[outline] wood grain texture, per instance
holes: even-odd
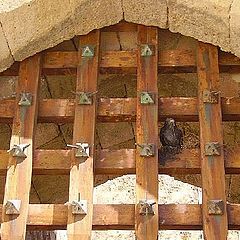
[[[158,42],[158,32],[157,28],[151,27],[138,26],[138,45],[139,45],[137,57],[138,61],[137,62],[138,66],[137,71],[137,92],[138,94],[136,120],[136,142],[139,144],[154,144],[157,149],[158,141],[158,91],[157,82]],[[139,214],[139,208],[138,204],[140,200],[152,200],[158,204],[158,156],[157,150],[154,157],[141,157],[139,151],[139,146],[136,155],[136,209],[135,218],[136,216],[135,230],[137,239],[142,240],[156,240],[158,235],[158,205],[154,205],[155,215],[149,215],[145,216]],[[155,104],[143,105],[140,102],[140,92],[152,92],[155,96]],[[141,56],[141,44],[148,44],[153,46],[155,53],[151,56],[145,57]]]
[[[159,230],[202,230],[202,215],[201,211],[202,205],[190,204],[166,204],[158,206],[159,212]],[[135,221],[135,206],[132,204],[95,204],[93,207],[93,230],[133,230]],[[66,229],[68,211],[67,206],[60,204],[30,204],[29,208],[27,224],[27,229],[38,230],[45,230]],[[229,230],[240,230],[240,221],[239,217],[240,211],[240,204],[228,204],[227,207]],[[0,205],[0,215],[2,212],[2,205]]]
[[[97,120],[100,122],[127,122],[131,121],[132,122],[136,121],[136,98],[98,98]],[[197,105],[198,103],[197,98],[191,97],[188,98],[184,97],[166,97],[158,99],[158,105],[159,111],[158,117],[159,121],[163,121],[168,117],[173,117],[176,121],[185,122],[185,121],[194,122],[198,122],[198,109]],[[73,122],[75,103],[73,99],[44,99],[40,101],[39,106],[38,122],[47,123],[66,123]],[[221,104],[223,113],[222,118],[223,121],[240,121],[240,98],[221,98]],[[14,100],[0,100],[0,123],[11,123],[15,112]]]
[[[104,149],[96,152],[95,170],[95,174],[108,174],[112,175],[125,174],[136,174],[136,163],[135,159],[136,149],[128,149],[112,150]],[[33,169],[33,175],[69,175],[71,164],[70,158],[71,152],[70,150],[35,150],[34,154]],[[165,166],[159,165],[159,174],[166,174],[170,175],[183,174],[201,174],[201,168],[200,153],[199,149],[184,149],[182,153],[175,156],[174,160],[172,159],[166,162]],[[224,152],[225,158],[225,172],[228,174],[240,174],[240,146],[236,146],[235,148],[228,149]],[[5,150],[0,150],[0,175],[2,176],[6,175],[9,155]]]
[[[93,192],[94,170],[93,166],[95,158],[95,153],[94,149],[95,145],[95,136],[96,114],[96,105],[97,107],[96,95],[93,95],[93,105],[75,105],[75,112],[73,132],[73,144],[79,143],[88,143],[90,146],[90,157],[83,161],[75,157],[75,151],[72,151],[71,159],[72,164],[70,172],[69,201],[70,202],[78,200],[80,194],[81,200],[87,200],[87,215],[73,215],[70,207],[68,213],[68,219],[67,234],[69,240],[75,240],[79,239],[84,240],[91,240],[93,205]],[[99,68],[99,55],[100,31],[98,30],[84,36],[80,36],[79,53],[79,63],[77,73],[76,93],[81,92],[88,92],[93,93],[97,91],[97,83]],[[94,57],[81,57],[82,48],[87,45],[94,46]],[[78,97],[76,97],[76,102],[78,102]]]
[[[4,206],[8,200],[21,200],[20,214],[18,216],[14,215],[6,215],[4,209],[2,213],[3,222],[1,226],[1,240],[8,240],[10,239],[19,240],[25,239],[27,218],[28,214],[29,198],[31,183],[32,167],[34,148],[34,136],[38,110],[38,91],[41,68],[41,55],[36,55],[23,61],[20,66],[19,78],[17,86],[17,93],[18,97],[15,102],[15,115],[13,121],[13,125],[11,141],[10,145],[19,144],[31,144],[25,151],[26,159],[16,159],[15,157],[9,156],[9,160],[7,168],[7,174],[5,187]],[[27,92],[33,95],[32,105],[28,107],[22,107],[18,105],[21,92]]]
[[[205,239],[214,240],[226,240],[228,231],[226,206],[225,183],[224,154],[223,149],[223,139],[222,118],[220,98],[219,99],[219,103],[213,104],[203,102],[203,90],[220,91],[220,84],[218,62],[218,54],[217,47],[199,42],[197,51],[198,55],[198,70],[199,92],[199,112],[200,134],[201,165],[203,196],[203,209],[202,207],[204,237]],[[207,204],[209,200],[224,200],[224,211],[223,215],[209,215]],[[213,156],[205,156],[205,144],[209,142],[217,142],[221,145],[220,156],[215,155]]]
[[[96,152],[95,170],[95,174],[108,174],[112,175],[123,174],[136,174],[135,149],[130,149],[110,150],[104,149]],[[33,175],[69,175],[71,163],[70,160],[70,150],[35,150],[34,154],[33,169]],[[200,161],[200,153],[198,149],[187,149],[175,157],[174,161],[172,160],[166,162],[165,166],[159,166],[159,174],[168,174],[172,175],[177,174],[201,174]],[[225,172],[228,174],[240,174],[240,147],[238,147],[225,151]],[[5,150],[0,150],[0,155],[1,159],[0,166],[0,176],[6,175],[9,155]]]
[[[189,50],[181,50],[165,50],[159,51],[158,68],[159,73],[167,73],[196,72],[196,57],[194,52]],[[100,73],[136,73],[137,61],[137,51],[107,51],[101,53],[100,64]],[[77,52],[44,52],[43,63],[43,75],[76,75],[77,73],[78,56]],[[221,72],[231,72],[233,69],[236,73],[240,73],[240,59],[232,54],[220,51],[219,52],[219,66]],[[8,69],[0,74],[0,76],[18,76],[19,64],[17,61],[13,66]]]

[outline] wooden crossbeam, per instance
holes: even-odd
[[[41,56],[36,54],[35,56],[27,59],[21,63],[17,88],[17,98],[15,102],[15,116],[13,120],[13,125],[11,141],[11,148],[16,144],[22,144],[31,145],[23,152],[26,156],[20,157],[13,149],[7,166],[7,173],[4,198],[4,207],[2,213],[3,222],[1,226],[1,240],[7,240],[12,239],[17,240],[21,240],[25,238],[27,218],[28,214],[29,200],[30,189],[31,185],[32,167],[34,147],[34,141],[35,129],[37,118],[38,108],[38,91],[41,68],[40,66]],[[24,93],[32,94],[32,102],[29,106],[25,106],[26,102],[20,95]],[[14,204],[9,207],[9,201],[13,201],[20,201],[20,204]],[[23,100],[22,105],[20,105]]]
[[[98,121],[104,122],[135,121],[136,119],[136,98],[100,98],[98,102],[97,117]],[[197,98],[189,97],[190,98],[182,97],[174,97],[172,98],[166,97],[158,99],[159,113],[158,120],[163,121],[168,117],[172,117],[178,121],[187,121],[194,122],[198,121],[198,115]],[[47,122],[62,123],[73,122],[75,104],[73,99],[43,99],[39,104],[38,122]],[[240,121],[240,98],[221,98],[222,103],[223,121]],[[15,112],[14,100],[0,100],[0,123],[11,123]]]
[[[195,55],[192,51],[186,50],[165,50],[159,52],[159,57],[158,64],[159,72],[163,73],[167,73],[196,72],[196,60]],[[76,71],[78,60],[78,56],[77,52],[45,52],[43,60],[43,75],[76,75]],[[137,61],[137,51],[106,51],[101,54],[100,65],[100,71],[104,73],[110,72],[114,72],[118,73],[125,72],[136,73]],[[238,73],[240,69],[240,59],[232,54],[227,53],[219,51],[219,61],[220,71],[230,71],[231,67],[236,69]],[[12,67],[5,71],[0,74],[0,76],[18,76],[19,63],[15,63]]]
[[[75,156],[76,152],[74,151],[71,156],[70,184],[69,189],[69,202],[82,200],[87,201],[87,212],[84,214],[73,214],[71,208],[69,208],[68,215],[67,235],[69,240],[81,239],[82,240],[91,240],[93,205],[93,192],[94,172],[94,168],[93,166],[95,158],[95,136],[96,114],[96,108],[97,104],[96,97],[99,61],[100,30],[97,30],[85,36],[80,36],[79,61],[77,76],[76,91],[77,96],[76,99],[76,103],[79,103],[75,105],[75,114],[73,132],[73,144],[80,143],[87,143],[90,149],[89,153],[89,157],[83,157],[85,158]],[[93,103],[89,104],[80,103],[80,96],[79,97],[80,92],[93,95],[88,95]],[[94,56],[83,56],[87,48],[89,50],[94,47]]]
[[[148,214],[143,212],[146,211],[146,207],[142,209],[141,202],[152,201],[150,204],[158,203],[158,154],[157,150],[158,140],[158,91],[157,82],[158,42],[158,32],[157,28],[152,27],[138,26],[138,52],[137,57],[138,61],[137,76],[137,91],[138,97],[136,105],[137,105],[136,122],[136,140],[138,145],[136,153],[136,199],[135,226],[136,238],[140,240],[152,240],[158,238],[158,205],[156,204],[152,207],[155,214]],[[146,149],[145,157],[141,152],[146,144],[153,144],[154,150],[153,156],[148,156],[149,153]],[[142,103],[141,95],[144,93],[152,94],[152,101],[150,104]],[[146,56],[142,56],[148,52],[146,51],[152,51],[152,54]],[[146,95],[145,100],[149,99],[149,95]]]
[[[158,206],[159,212],[159,230],[202,230],[202,222],[201,205],[191,204],[165,204]],[[96,204],[93,208],[93,230],[116,230],[118,229],[123,230],[133,230],[134,226],[135,206],[132,204],[105,204],[107,205]],[[67,206],[60,204],[30,204],[29,208],[27,224],[27,228],[30,229],[46,230],[51,229],[66,229],[68,211]],[[239,217],[240,211],[240,204],[228,204],[227,207],[229,230],[240,230],[240,221]],[[2,211],[2,205],[0,205],[0,214]]]
[[[204,238],[214,240],[226,240],[228,231],[226,206],[225,177],[224,163],[223,140],[223,133],[221,116],[220,89],[220,84],[218,64],[218,56],[217,47],[199,42],[197,50],[198,59],[197,63],[198,67],[199,95],[199,114],[200,132],[201,166],[203,197],[203,205],[202,209],[203,221]],[[217,205],[216,201],[221,201]],[[216,150],[211,151],[212,148]]]
[[[135,149],[106,150],[96,151],[95,174],[110,174],[114,175],[121,174],[136,174]],[[70,171],[70,158],[71,150],[35,150],[34,154],[33,169],[33,175],[68,175]],[[159,174],[200,174],[201,170],[200,153],[198,149],[185,149],[181,154],[177,155],[175,159],[166,162],[165,166],[159,166]],[[236,147],[225,151],[225,172],[228,174],[240,174],[240,147]],[[6,150],[0,150],[0,175],[3,176],[6,174],[9,156]]]

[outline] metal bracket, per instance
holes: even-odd
[[[81,105],[92,105],[93,102],[92,97],[95,93],[85,92],[78,92],[77,95],[79,95],[79,100],[78,104]]]
[[[134,144],[137,145],[139,148],[140,146],[140,156],[145,157],[151,157],[155,155],[155,145],[153,144]]]
[[[29,144],[18,144],[20,145],[14,144],[12,148],[11,148],[6,152],[8,152],[14,157],[25,158],[27,157],[25,153],[24,152],[25,149],[31,145]]]
[[[205,144],[205,155],[208,156],[218,155],[219,157],[221,154],[221,147],[219,143],[220,142],[209,142]]]
[[[82,55],[80,56],[85,57],[94,57],[94,53],[95,55],[94,51],[94,47],[92,46],[86,45],[88,46],[83,46],[82,49]]]
[[[68,202],[64,205],[70,206],[72,209],[72,214],[77,215],[86,215],[87,213],[87,200],[80,200],[78,201],[74,201],[70,202],[72,203]]]
[[[157,204],[156,203],[155,201],[151,200],[140,200],[139,203],[139,214],[142,215],[155,215],[153,208],[153,205]]]
[[[203,93],[203,101],[204,103],[217,104],[219,100],[219,96],[220,92],[218,91],[214,91],[204,90]]]
[[[76,148],[77,150],[76,149],[75,157],[80,158],[88,158],[90,155],[90,145],[87,143],[76,143],[76,145],[73,145],[67,144],[67,147]]]
[[[208,200],[207,204],[208,210],[208,214],[211,215],[223,215],[224,213],[224,201],[222,200]]]
[[[140,95],[140,103],[143,104],[147,104],[145,105],[150,104],[154,104],[155,102],[154,97],[154,93],[146,92],[141,92]]]
[[[18,215],[20,214],[21,200],[8,200],[5,205],[5,213],[8,215]]]
[[[83,105],[91,105],[92,103],[92,95],[88,94],[90,93],[80,92],[79,95],[79,100],[78,104]]]
[[[146,57],[155,55],[155,47],[154,45],[142,44],[141,47],[141,55],[142,57]]]
[[[20,101],[18,103],[19,106],[25,106],[23,107],[31,106],[32,104],[32,94],[30,93],[22,92],[24,93],[20,93]]]

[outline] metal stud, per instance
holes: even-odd
[[[145,157],[151,157],[155,155],[155,145],[153,144],[134,144],[137,145],[140,149],[140,156]]]
[[[91,105],[93,101],[92,100],[92,94],[90,93],[84,92],[80,92],[76,94],[79,95],[79,100],[78,104],[81,105]]]
[[[20,94],[20,101],[18,103],[19,106],[31,106],[32,102],[32,95],[33,94],[24,92]]]
[[[209,142],[205,144],[205,155],[208,156],[219,155],[217,156],[221,155],[221,147],[219,143],[220,142]]]
[[[146,105],[150,104],[154,104],[155,102],[154,98],[154,94],[149,92],[141,92],[140,95],[140,103],[144,105],[146,104]]]
[[[154,47],[153,45],[152,45],[145,44],[141,45],[141,56],[144,57],[153,56],[155,54]]]
[[[153,204],[154,205],[157,203],[153,200],[140,200],[139,203],[139,214],[142,215],[155,215],[153,208]]]
[[[67,147],[76,148],[76,150],[75,157],[78,158],[88,158],[90,155],[90,145],[87,143],[77,143],[74,145],[67,144]]]
[[[87,213],[87,200],[80,200],[78,201],[72,201],[71,203],[69,202],[65,203],[65,205],[71,207],[72,213],[72,214],[77,215],[86,215]]]
[[[214,91],[204,90],[203,93],[203,102],[206,103],[214,104],[218,103],[219,99],[219,93],[221,92]]]
[[[82,57],[94,57],[94,47],[92,46],[86,45],[88,46],[83,46],[82,49]]]
[[[25,158],[27,157],[25,153],[24,152],[26,148],[30,146],[30,144],[14,144],[12,148],[11,148],[6,152],[8,152],[14,157]]]
[[[208,214],[211,215],[223,215],[224,213],[224,201],[222,200],[209,200],[207,203],[208,210]]]
[[[20,214],[21,200],[8,200],[5,205],[5,213],[8,215],[18,215]]]

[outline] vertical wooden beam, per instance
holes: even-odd
[[[220,83],[218,61],[218,52],[217,47],[199,42],[198,45],[197,56],[197,66],[199,86],[199,118],[200,126],[201,160],[202,190],[203,188],[203,207],[202,207],[204,235],[206,240],[226,240],[228,227],[227,220],[225,186],[225,176],[224,163],[222,121],[221,104],[219,90],[220,92]],[[212,154],[209,148],[207,150],[207,145],[214,142],[218,142],[220,147],[218,150],[218,154]],[[213,209],[218,207],[214,204],[213,200],[219,201],[220,208],[222,207],[222,213],[217,212]],[[207,97],[208,91],[213,93],[211,97]],[[211,91],[216,91],[215,93]]]
[[[91,239],[93,204],[93,182],[94,178],[93,165],[95,157],[95,134],[96,112],[96,94],[92,94],[93,103],[89,105],[79,105],[79,95],[77,95],[76,100],[73,139],[73,144],[79,143],[86,143],[90,144],[90,157],[84,160],[75,157],[75,151],[72,152],[72,164],[70,172],[69,202],[76,201],[80,195],[81,200],[87,200],[87,215],[76,215],[71,213],[71,208],[69,208],[67,229],[68,239],[71,240],[76,239],[87,240]],[[79,53],[79,63],[77,69],[77,76],[76,93],[82,92],[91,93],[96,93],[97,89],[97,82],[99,66],[99,53],[100,31],[97,30],[85,36],[80,36]],[[83,49],[85,45],[94,47],[94,57],[82,57]]]
[[[37,117],[38,101],[38,92],[41,67],[41,59],[40,55],[36,55],[25,60],[20,64],[19,77],[17,87],[17,96],[15,105],[15,116],[13,121],[13,125],[11,141],[11,147],[15,144],[30,144],[30,146],[25,149],[26,158],[20,158],[10,155],[9,160],[6,180],[4,200],[3,216],[3,222],[1,226],[1,240],[8,240],[12,239],[16,240],[25,239],[29,202],[29,196],[31,184],[32,169],[32,165],[34,149],[34,136]],[[10,200],[21,200],[20,210],[19,214],[11,215],[6,214],[6,203]],[[32,102],[30,106],[19,106],[20,94],[23,93],[32,93]]]
[[[138,59],[137,80],[137,89],[138,93],[137,108],[136,127],[137,131],[136,138],[137,144],[153,144],[155,147],[155,155],[151,157],[142,157],[140,154],[141,148],[139,145],[136,155],[136,217],[136,222],[135,226],[136,234],[138,240],[156,240],[158,235],[158,158],[157,154],[158,134],[158,97],[157,76],[158,54],[158,32],[157,28],[153,27],[138,26],[138,46],[139,44],[137,59]],[[155,215],[139,215],[140,208],[139,201],[143,201],[147,200],[157,202],[153,207]],[[142,92],[148,92],[153,95],[154,103],[146,104],[140,104],[140,96]],[[144,51],[144,46],[149,47],[152,54],[151,56],[142,56]]]

